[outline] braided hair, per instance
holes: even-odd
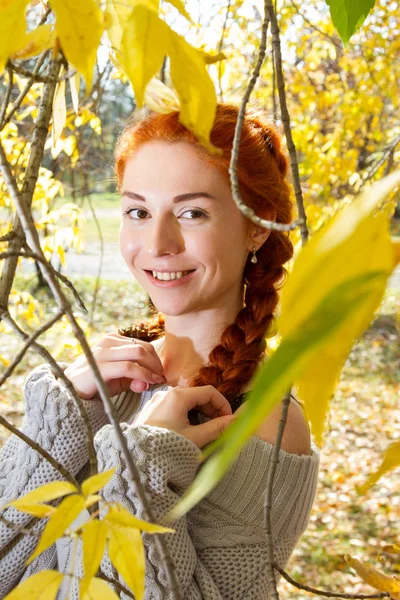
[[[276,334],[276,326],[274,313],[279,301],[278,291],[282,286],[288,273],[283,265],[293,257],[293,246],[288,232],[272,231],[257,253],[257,263],[251,263],[249,254],[243,273],[244,307],[239,311],[234,322],[227,326],[221,336],[219,343],[211,350],[207,363],[189,380],[189,386],[212,385],[233,404],[246,384],[252,377],[257,367],[266,357],[266,339]],[[237,167],[238,179],[243,202],[252,208],[260,218],[267,218],[272,210],[276,210],[276,222],[290,223],[292,219],[292,208],[291,191],[287,180],[288,160],[281,146],[281,135],[275,125],[266,120],[258,108],[249,108],[246,113],[242,130]],[[151,112],[143,119],[128,123],[118,140],[115,153],[115,169],[119,188],[121,184],[126,163],[140,146],[148,141],[159,140],[171,143],[184,141],[192,143],[197,149],[199,158],[206,164],[218,169],[229,181],[229,168],[238,109],[235,105],[218,103],[215,121],[210,137],[212,143],[222,149],[222,156],[213,155],[200,145],[195,136],[180,123],[178,111],[162,114]],[[155,340],[164,334],[165,324],[163,315],[158,312],[146,321],[118,330],[122,334],[147,341]]]

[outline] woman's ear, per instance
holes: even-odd
[[[250,224],[249,240],[250,246],[249,250],[250,252],[255,245],[257,250],[267,239],[271,233],[271,229],[265,229],[254,223]],[[268,215],[264,217],[267,220],[275,221],[277,212],[274,208]]]

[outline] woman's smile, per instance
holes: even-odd
[[[196,271],[197,270],[193,270],[184,272],[169,273],[165,272],[165,273],[153,271],[149,271],[145,270],[146,274],[153,285],[164,288],[177,287],[184,284],[190,280]]]

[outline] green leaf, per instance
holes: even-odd
[[[373,6],[375,5],[375,0],[326,0],[330,10],[332,20],[343,42],[347,44],[351,37],[364,22]]]
[[[82,493],[86,496],[90,495],[95,493],[104,487],[109,481],[115,472],[115,468],[113,468],[108,470],[90,477],[82,483]]]
[[[4,598],[4,600],[55,600],[58,590],[64,575],[58,572],[50,570],[44,570],[31,576],[19,585]]]
[[[34,552],[29,558],[26,563],[27,565],[31,563],[33,559],[50,546],[60,537],[64,534],[65,531],[78,516],[84,508],[84,496],[76,495],[66,497],[57,509],[51,516],[44,530],[37,547]]]

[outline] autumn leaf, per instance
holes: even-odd
[[[96,492],[103,488],[109,481],[115,472],[115,468],[113,468],[108,470],[90,477],[82,483],[82,493],[87,496]]]
[[[126,529],[116,526],[109,528],[109,539],[108,550],[110,559],[112,563],[134,594],[136,600],[143,600],[144,596],[145,564],[145,556],[143,544],[140,531],[133,529]]]
[[[126,2],[122,2],[118,0],[106,0],[106,7],[107,17],[106,24],[107,34],[113,50],[116,51],[120,50],[123,31],[129,16],[133,9],[135,0],[126,0]]]
[[[214,146],[210,141],[210,133],[215,121],[216,109],[216,95],[213,83],[207,71],[205,62],[199,51],[191,46],[183,37],[170,30],[169,48],[168,53],[170,57],[171,69],[171,80],[178,94],[180,102],[180,113],[179,120],[182,124],[196,135],[202,145],[212,153],[221,154],[221,150]]]
[[[388,576],[382,573],[367,563],[358,560],[347,554],[344,557],[347,563],[356,571],[360,578],[372,587],[378,590],[389,593],[393,597],[399,596],[400,592],[400,581],[394,578]]]
[[[43,570],[31,576],[21,583],[4,598],[4,600],[55,600],[58,590],[64,576],[62,573],[50,570]]]
[[[44,504],[40,504],[24,505],[19,504],[16,508],[20,511],[34,516],[40,518],[48,517],[49,516],[56,511],[56,508],[50,505]]]
[[[50,546],[60,537],[64,534],[65,530],[70,526],[84,508],[84,500],[83,496],[77,495],[72,495],[64,499],[56,510],[51,516],[43,532],[38,545],[33,553],[26,562],[27,565],[31,563],[33,559]]]
[[[54,44],[56,38],[56,34],[53,25],[49,24],[45,24],[39,26],[34,30],[24,34],[18,41],[18,45],[13,50],[11,58],[16,59],[26,59],[35,56],[52,47]]]
[[[52,135],[52,142],[54,148],[57,141],[60,137],[62,133],[63,129],[65,125],[67,113],[66,107],[65,90],[66,89],[65,80],[62,80],[57,83],[53,101],[53,112]]]
[[[82,596],[89,590],[93,578],[96,574],[104,553],[108,531],[108,527],[105,522],[97,519],[92,519],[84,526],[82,535],[83,549],[83,556],[84,576],[80,584],[80,592]]]
[[[72,483],[64,481],[57,482],[51,482],[40,487],[30,492],[19,498],[19,499],[8,504],[17,508],[21,505],[26,505],[49,501],[71,493],[76,493],[78,490]]]
[[[69,78],[71,97],[72,104],[75,114],[78,114],[79,110],[79,97],[80,81],[80,77],[79,73],[76,73]]]
[[[85,79],[88,92],[91,88],[92,84],[93,70],[99,45],[103,30],[102,14],[96,0],[52,0],[51,5],[56,17],[56,28],[60,41],[62,49],[67,59]]]
[[[142,531],[146,531],[148,533],[175,533],[174,529],[169,528],[147,522],[137,518],[128,511],[121,505],[111,506],[104,520],[114,526],[116,525],[121,527],[128,528],[138,529]]]
[[[170,4],[176,8],[184,17],[190,21],[190,23],[194,25],[194,23],[192,19],[186,9],[182,0],[167,0]]]
[[[99,578],[93,578],[90,583],[89,587],[86,593],[82,596],[82,600],[119,600],[119,596],[111,589],[107,582]],[[82,582],[80,583],[81,587],[82,587]]]
[[[26,28],[25,15],[25,10],[29,0],[0,0],[1,17],[0,20],[0,74],[4,69],[8,59],[13,52],[18,42],[23,36]]]
[[[134,8],[126,21],[122,36],[121,51],[116,55],[119,63],[131,82],[133,87],[137,104],[140,109],[143,105],[145,89],[148,83],[161,67],[169,41],[170,30],[167,24],[160,19],[154,10],[142,4],[138,4]]]
[[[389,446],[384,455],[382,463],[377,472],[376,472],[369,476],[369,477],[365,484],[357,488],[357,492],[361,494],[364,493],[372,486],[383,476],[390,471],[400,466],[400,442],[395,442]]]

